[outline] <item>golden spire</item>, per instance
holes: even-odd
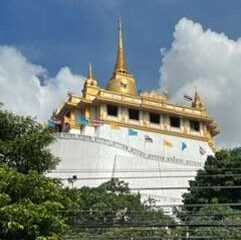
[[[97,82],[94,76],[91,63],[89,63],[87,76],[84,86],[85,89],[87,85],[96,86],[97,86]]]
[[[206,110],[206,108],[203,102],[202,101],[197,89],[197,86],[195,89],[195,93],[194,100],[192,104],[192,107],[202,110]]]
[[[114,72],[128,73],[128,70],[125,58],[124,51],[123,40],[122,25],[121,18],[119,18],[119,35],[118,44],[117,57]]]
[[[118,44],[117,55],[116,62],[112,77],[109,82],[107,86],[107,90],[113,91],[116,92],[123,94],[137,95],[135,79],[133,77],[129,72],[127,66],[124,53],[123,40],[122,26],[121,19],[119,19],[119,25],[118,29],[119,33]]]
[[[93,100],[93,98],[95,98],[99,90],[98,83],[94,76],[91,63],[89,63],[87,75],[86,82],[85,80],[84,86],[82,91],[83,95],[84,98],[88,100]]]
[[[91,63],[89,63],[88,71],[87,78],[88,79],[94,80],[95,79],[93,74],[92,67]]]

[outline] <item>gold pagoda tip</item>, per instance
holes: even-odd
[[[122,28],[122,22],[121,17],[119,17],[118,22],[119,26],[118,31],[119,29],[119,37],[118,46],[119,48],[123,48],[123,43]]]
[[[118,44],[117,57],[114,72],[117,73],[115,72],[127,73],[128,75],[128,71],[127,64],[125,58],[124,51],[123,40],[122,23],[121,18],[119,18],[118,21],[118,27],[119,33]]]
[[[92,65],[90,62],[89,65],[88,70],[87,79],[94,79],[94,77],[92,69]]]
[[[118,30],[119,32],[118,41],[117,56],[115,65],[113,73],[111,78],[107,86],[107,90],[117,92],[122,94],[137,95],[135,79],[133,77],[128,71],[124,53],[123,38],[123,34],[122,30],[123,30],[121,19],[119,17],[118,22]]]

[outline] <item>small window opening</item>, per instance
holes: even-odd
[[[176,117],[170,117],[170,123],[171,127],[180,128],[180,118]]]
[[[192,131],[195,131],[199,132],[200,130],[200,122],[199,121],[191,120],[190,123],[190,127]]]
[[[139,111],[135,109],[129,109],[129,119],[135,120],[139,120]]]
[[[155,113],[149,113],[149,118],[151,123],[159,124],[160,122],[160,115]]]
[[[118,114],[118,107],[113,105],[107,105],[107,114],[111,116],[116,116],[117,118]]]

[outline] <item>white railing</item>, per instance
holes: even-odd
[[[175,156],[167,156],[148,153],[146,153],[142,151],[124,144],[111,140],[103,138],[92,136],[76,134],[66,133],[55,133],[56,138],[65,139],[79,140],[84,141],[93,142],[105,145],[126,151],[136,156],[141,157],[147,159],[163,162],[168,163],[182,165],[189,166],[193,166],[198,168],[202,167],[201,163],[196,161],[183,159],[184,158],[179,158]]]

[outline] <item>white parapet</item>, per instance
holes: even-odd
[[[128,128],[123,128],[111,129],[109,125],[103,125],[96,128],[87,126],[83,131],[77,131],[70,133],[62,133],[56,134],[57,140],[51,147],[51,152],[62,160],[55,170],[48,174],[53,177],[61,178],[66,184],[70,184],[76,187],[89,186],[96,186],[114,177],[124,180],[129,183],[130,188],[134,191],[139,191],[144,199],[150,197],[156,199],[160,205],[165,205],[180,204],[182,200],[181,196],[186,190],[189,180],[194,178],[196,171],[203,167],[207,155],[212,155],[213,153],[207,142],[143,131],[132,129],[137,132],[131,136]],[[77,176],[71,184],[70,180],[73,176]]]

